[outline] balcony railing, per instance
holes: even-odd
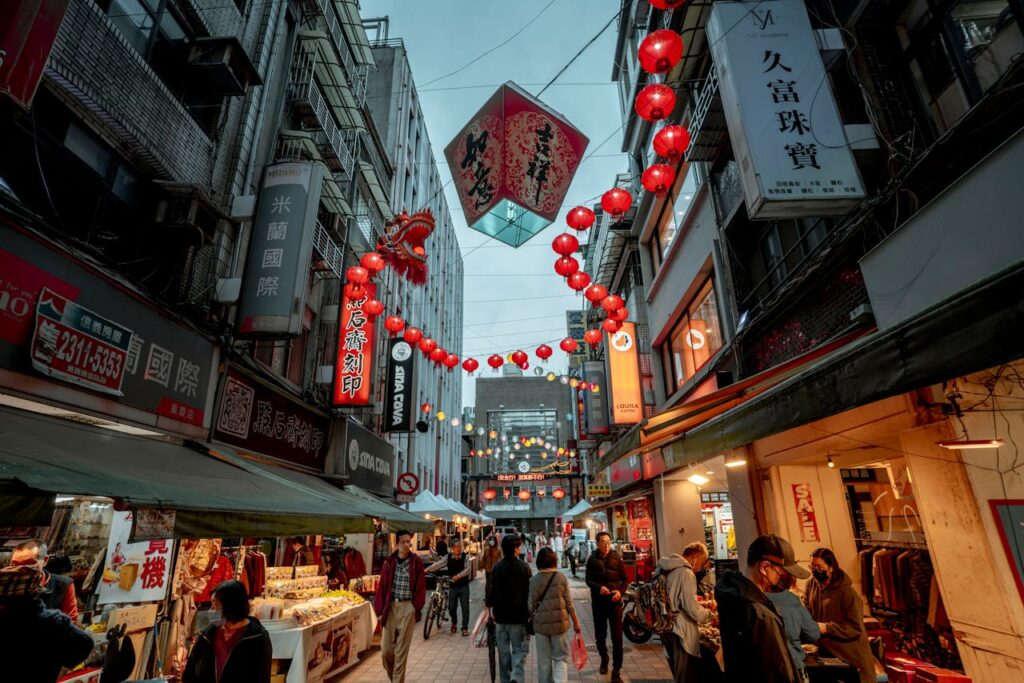
[[[343,30],[343,23],[332,0],[306,0],[305,5],[307,10],[320,16],[323,20],[327,34],[338,55],[357,104],[360,108],[364,104],[369,70],[366,65],[356,65],[347,39]]]
[[[378,237],[383,235],[385,223],[384,217],[373,201],[359,202],[356,209],[355,220],[363,236],[370,245],[375,245]]]
[[[716,70],[712,67],[706,79],[690,88],[690,100],[694,103],[690,117],[691,142],[686,154],[687,161],[712,161],[725,138],[727,127],[721,98]]]
[[[331,111],[324,94],[314,76],[316,60],[316,50],[300,44],[297,48],[288,89],[288,99],[294,111],[299,117],[304,130],[313,132],[312,136],[325,162],[332,171],[342,172],[350,177],[354,170],[355,159],[349,146]]]
[[[314,270],[322,272],[331,272],[340,279],[344,269],[343,254],[342,250],[332,238],[322,224],[318,221],[315,228],[313,244],[314,252]]]
[[[346,131],[347,139],[353,149],[358,149],[361,145],[362,149],[359,157],[369,162],[373,168],[380,184],[385,193],[390,193],[393,176],[392,166],[378,145],[375,136],[369,131],[354,131]]]

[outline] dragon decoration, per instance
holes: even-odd
[[[405,211],[386,223],[384,233],[377,241],[377,250],[398,275],[404,277],[414,285],[422,285],[426,283],[428,272],[424,242],[431,235],[435,228],[435,220],[429,208],[410,215]]]

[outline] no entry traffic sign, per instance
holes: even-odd
[[[400,494],[407,495],[413,495],[419,490],[419,478],[414,472],[406,472],[399,475],[397,482],[397,489]]]

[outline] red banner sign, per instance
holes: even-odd
[[[341,310],[334,380],[333,405],[365,406],[369,404],[371,399],[372,373],[374,342],[374,318],[367,314],[364,309],[366,302],[376,297],[376,286],[369,283],[363,286],[364,295],[356,300],[343,295]]]
[[[0,2],[0,92],[5,92],[16,102],[26,109],[30,106],[68,6],[70,0],[20,0],[13,2]]]
[[[809,482],[800,484],[792,484],[792,488],[797,516],[803,542],[820,542],[820,535]]]

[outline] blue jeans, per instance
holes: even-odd
[[[573,632],[569,630],[564,633],[551,635],[538,634],[535,636],[537,652],[537,666],[538,672],[537,683],[567,683],[568,679],[570,652],[570,636]]]
[[[510,683],[514,681],[518,683],[524,683],[525,679],[524,665],[529,651],[529,636],[526,632],[524,624],[496,624],[496,630],[497,648],[499,656],[498,666],[501,683]]]

